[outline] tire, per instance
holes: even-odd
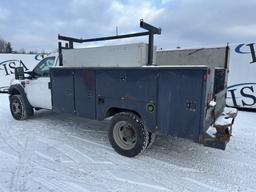
[[[147,147],[149,150],[151,148],[156,138],[156,134],[151,132],[149,132],[148,135],[149,135],[149,139]]]
[[[133,157],[140,154],[144,152],[148,144],[148,138],[149,140],[148,132],[145,127],[144,127],[142,122],[138,116],[132,113],[126,112],[122,112],[117,114],[112,118],[108,134],[109,140],[110,143],[116,152],[124,156],[129,157]]]
[[[33,108],[27,106],[24,99],[21,95],[12,95],[10,98],[10,107],[11,113],[14,119],[19,120],[24,120],[28,118],[28,116],[32,116],[33,114]]]

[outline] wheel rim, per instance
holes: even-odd
[[[122,148],[126,150],[129,150],[133,148],[136,144],[137,140],[137,136],[135,128],[129,123],[126,121],[120,121],[116,123],[113,130],[113,136],[116,143]]]
[[[22,111],[21,106],[21,104],[16,100],[14,100],[11,105],[12,111],[15,115],[17,115],[21,114],[21,109]]]

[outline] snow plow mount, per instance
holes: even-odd
[[[225,107],[223,113],[218,117],[214,123],[205,133],[203,137],[202,144],[209,147],[221,149],[225,151],[226,145],[229,141],[232,134],[232,126],[237,115],[237,109],[233,108],[229,108]]]

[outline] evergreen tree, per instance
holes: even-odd
[[[6,46],[6,53],[12,53],[12,49],[11,44],[9,41]]]

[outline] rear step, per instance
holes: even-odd
[[[218,117],[214,123],[205,133],[201,143],[209,147],[221,149],[225,151],[226,145],[229,141],[232,134],[232,126],[237,115],[237,109],[233,108],[229,108],[225,107],[223,113]]]

